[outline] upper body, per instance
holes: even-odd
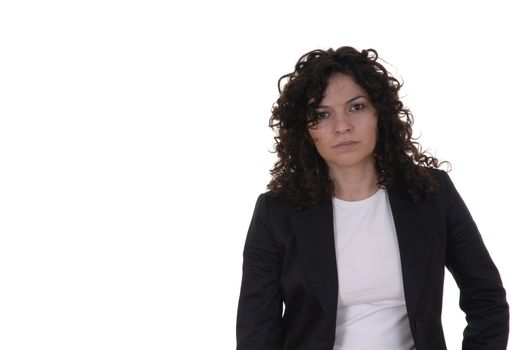
[[[317,206],[301,206],[284,199],[262,194],[257,201],[245,246],[242,284],[238,312],[238,349],[332,349],[334,344],[338,295],[338,280],[335,250],[332,200],[328,197]],[[505,349],[508,335],[508,307],[499,274],[484,245],[478,230],[464,203],[446,173],[434,169],[431,174],[442,183],[441,191],[429,199],[413,203],[402,186],[393,186],[387,190],[396,230],[401,261],[405,300],[412,337],[417,350],[445,349],[441,318],[444,275],[445,267],[451,272],[460,289],[460,306],[466,314],[468,326],[464,334],[463,349]],[[283,303],[286,311],[282,317]]]
[[[403,334],[396,345],[421,350],[446,348],[440,319],[445,266],[452,273],[460,289],[460,307],[466,312],[468,325],[464,334],[463,349],[505,349],[508,336],[508,306],[500,276],[485,247],[474,221],[446,172],[437,169],[438,160],[423,153],[411,139],[411,114],[398,99],[399,83],[376,61],[377,55],[374,50],[359,52],[348,46],[337,50],[313,51],[301,57],[294,72],[285,76],[289,79],[273,111],[270,125],[278,129],[276,149],[279,159],[272,171],[273,178],[268,187],[269,191],[258,198],[244,248],[243,276],[238,309],[237,330],[238,349],[376,349],[368,341],[375,330],[382,339],[397,339],[396,334]],[[363,202],[374,207],[364,212],[347,203]],[[368,293],[371,284],[380,286],[377,293]],[[378,263],[378,258],[390,261],[390,266]],[[353,336],[358,329],[362,330],[362,337]],[[377,245],[381,246],[380,254],[373,248]],[[363,311],[355,318],[355,310]]]

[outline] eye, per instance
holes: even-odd
[[[358,103],[351,105],[350,110],[351,111],[357,111],[361,110],[365,108],[365,105],[362,103]]]
[[[327,112],[323,111],[318,111],[320,112],[316,112],[317,118],[320,120],[324,119],[330,116],[331,115]]]

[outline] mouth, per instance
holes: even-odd
[[[340,148],[351,147],[359,143],[358,141],[346,141],[339,143],[334,146],[333,148]]]

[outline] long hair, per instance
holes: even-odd
[[[413,117],[409,109],[403,106],[398,93],[402,85],[377,61],[378,55],[374,49],[359,51],[351,47],[345,46],[337,49],[315,50],[303,55],[298,61],[293,72],[284,75],[278,80],[279,97],[272,109],[269,125],[276,132],[274,148],[278,158],[271,172],[272,178],[267,187],[269,194],[281,196],[298,203],[317,203],[324,197],[334,195],[334,186],[326,163],[317,151],[313,141],[308,131],[309,124],[317,122],[314,112],[323,99],[330,76],[336,73],[346,74],[367,92],[378,115],[378,135],[374,155],[376,169],[378,173],[378,186],[385,188],[398,181],[404,185],[414,201],[430,196],[438,190],[438,184],[430,175],[427,168],[438,168],[443,162],[421,150],[421,145],[412,138]],[[282,90],[283,81],[287,81]]]

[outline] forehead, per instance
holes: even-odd
[[[328,81],[324,96],[320,104],[323,105],[332,105],[337,104],[344,103],[351,98],[356,96],[361,95],[368,98],[368,95],[364,89],[356,83],[352,77],[346,74],[336,73],[331,76]]]

